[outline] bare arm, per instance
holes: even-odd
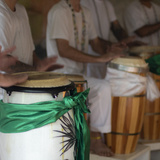
[[[115,22],[114,20],[111,24],[111,29],[114,35],[117,39],[119,41],[123,40],[124,39],[128,38],[128,35],[125,31],[121,26],[119,22],[118,21],[117,19]]]
[[[135,33],[140,37],[144,37],[152,34],[158,31],[159,29],[160,31],[160,23],[156,23],[158,24],[148,25],[146,25],[136,30]]]
[[[16,84],[24,82],[28,79],[28,75],[24,74],[15,75],[5,74],[0,74],[0,86],[3,87],[9,87]]]
[[[109,47],[113,44],[109,41],[107,41],[99,37],[100,38],[93,39],[95,40],[90,40],[90,44],[93,50],[101,55],[105,54],[106,53],[108,48],[111,48]]]
[[[103,62],[107,62],[109,61],[115,57],[120,56],[122,53],[122,49],[118,47],[113,48],[111,47],[110,51],[107,53],[103,53],[103,48],[102,51],[102,55],[98,56],[93,56],[82,52],[70,46],[68,41],[63,39],[57,39],[56,41],[58,49],[60,56],[66,58],[70,59],[74,61],[85,63],[94,63]]]
[[[36,67],[34,66],[29,65],[24,63],[20,61],[17,61],[15,65],[10,66],[10,73],[22,72],[29,71],[35,71],[36,69]]]

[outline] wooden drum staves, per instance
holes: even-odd
[[[108,146],[111,147],[112,151],[117,154],[126,154],[134,152],[138,141],[142,126],[143,122],[144,113],[145,107],[144,102],[145,104],[145,90],[140,93],[136,94],[132,96],[126,96],[112,97],[112,124],[112,128],[111,133],[105,135],[105,139]],[[121,63],[117,64],[112,62],[108,65],[111,68],[124,71],[127,72],[144,76],[146,75],[146,71],[148,71],[148,67],[146,68],[137,67],[134,63],[130,66],[124,62],[128,61],[129,65],[131,65],[130,63],[133,59],[125,58],[118,58],[119,60],[118,61],[124,60],[122,64]],[[144,60],[138,58],[138,62],[142,60],[143,63],[145,63]],[[133,62],[137,60],[133,60]]]
[[[88,86],[87,79],[86,81],[82,75],[74,74],[65,74],[69,80],[73,81],[74,83],[78,93],[81,92],[83,92],[86,88],[87,90]],[[87,114],[85,113],[83,113],[86,120],[87,120]],[[86,105],[88,105],[88,99],[87,100],[86,104],[87,103]]]
[[[146,99],[145,104],[146,108],[145,106],[145,109],[144,124],[143,125],[141,135],[141,139],[150,140],[155,140],[160,139],[160,98],[157,99],[152,102],[150,102],[150,101]],[[151,73],[152,78],[154,79],[158,88],[160,89],[160,76],[155,74]]]

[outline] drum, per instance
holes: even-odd
[[[25,132],[17,133],[4,133],[0,132],[0,159],[3,160],[50,160],[57,159],[55,160],[67,159],[74,160],[75,146],[70,146],[66,149],[66,141],[71,141],[67,137],[61,135],[59,132],[64,131],[63,124],[63,119],[62,117],[55,122],[56,123],[51,123],[35,129],[30,130]],[[3,101],[4,103],[19,104],[29,105],[37,102],[54,101],[61,101],[65,97],[72,94],[72,92],[75,87],[75,85],[64,76],[61,76],[50,73],[40,73],[32,72],[27,74],[29,74],[29,79],[25,83],[15,86],[10,87],[5,89],[4,97]],[[72,109],[62,116],[66,116],[67,122],[71,118],[74,123],[73,109]],[[74,127],[73,125],[68,127]]]
[[[109,147],[111,147],[113,152],[117,154],[126,154],[134,152],[138,141],[142,126],[145,106],[144,107],[145,97],[145,89],[139,93],[133,94],[135,95],[126,96],[120,95],[122,96],[116,96],[112,94],[112,111],[111,120],[112,126],[111,133],[105,135],[106,142]],[[147,65],[144,60],[143,60],[139,58],[127,57],[123,57],[125,58],[118,58],[112,61],[108,64],[108,67],[113,69],[119,72],[119,71],[123,71],[125,76],[127,77],[126,74],[127,73],[135,74],[140,76],[144,76],[145,78],[146,73],[148,70]],[[118,86],[120,87],[117,91],[121,90],[121,86],[122,85]],[[118,79],[116,79],[117,83],[120,83]],[[122,76],[121,74],[119,75]]]
[[[131,55],[138,56],[144,59],[147,59],[157,54],[160,54],[160,46],[138,46],[130,48],[129,52],[130,54]]]
[[[146,99],[145,110],[144,123],[142,127],[142,130],[140,138],[146,140],[156,140],[160,139],[160,98],[157,99],[153,101],[152,102]],[[160,76],[152,73],[150,73],[153,79],[155,80],[156,84],[160,91]]]
[[[81,92],[85,91],[84,90],[88,88],[87,79],[86,81],[82,75],[74,74],[65,74],[69,80],[73,81],[77,90],[78,93]],[[87,115],[88,114],[84,113],[84,116],[87,122]],[[87,98],[86,104],[88,107],[88,100]]]

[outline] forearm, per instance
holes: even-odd
[[[68,51],[67,49],[65,55],[61,54],[60,54],[62,57],[70,59],[74,61],[85,63],[92,63],[99,62],[99,58],[100,57],[96,56],[89,55],[83,52],[77,50],[77,49],[70,47],[69,47]]]
[[[34,71],[37,69],[35,67],[24,63],[19,61],[17,61],[16,64],[10,67],[11,73],[20,72],[30,71]]]
[[[95,42],[91,41],[90,43],[92,47],[93,50],[97,53],[101,55],[106,54],[107,50],[111,47],[112,43],[112,42],[104,40],[105,39],[99,38],[98,37],[99,40],[97,42],[93,41]]]
[[[134,32],[140,37],[143,37],[148,36],[158,31],[159,31],[160,27],[160,23],[159,23],[152,25],[148,25],[144,26]]]
[[[99,62],[99,56],[93,56],[80,51],[72,47],[67,43],[63,40],[57,40],[57,45],[59,53],[61,57],[70,59],[77,62],[88,63],[92,63]]]
[[[124,39],[128,38],[128,34],[126,32],[121,26],[117,20],[111,23],[111,29],[113,33],[113,35],[118,39],[116,40],[120,41]]]

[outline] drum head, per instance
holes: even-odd
[[[26,82],[19,84],[15,86],[7,87],[2,87],[9,93],[10,93],[14,91],[22,92],[37,93],[46,93],[57,94],[60,92],[64,91],[73,90],[75,87],[74,83],[69,80],[66,76],[62,74],[58,74],[49,72],[22,72],[28,74],[28,79]],[[17,73],[13,75],[21,74],[22,73]]]
[[[137,57],[133,57],[129,56],[127,57],[123,57],[117,58],[113,60],[109,63],[108,62],[108,67],[113,68],[119,70],[125,71],[128,72],[139,73],[143,73],[148,72],[148,65],[145,61],[144,59]]]

